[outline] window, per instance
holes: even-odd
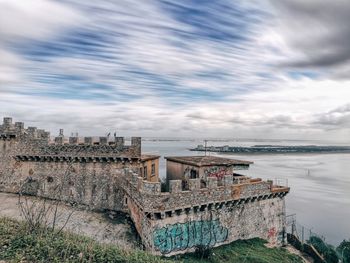
[[[54,177],[48,176],[47,178],[47,182],[52,183],[54,181],[53,178]]]
[[[153,163],[151,167],[151,175],[154,176],[155,176],[155,164]]]
[[[189,189],[189,185],[187,180],[182,180],[182,191],[188,191]]]
[[[144,169],[144,178],[147,178],[147,166],[145,166]]]
[[[197,178],[197,171],[193,169],[191,169],[190,174],[190,178],[193,179]]]

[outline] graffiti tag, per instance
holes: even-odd
[[[211,167],[207,169],[204,172],[207,177],[216,177],[220,179],[221,179],[227,174],[229,174],[229,172],[228,170],[224,168],[215,167]]]
[[[155,248],[163,254],[169,253],[173,251],[184,250],[198,246],[205,246],[212,247],[217,243],[224,242],[228,236],[228,232],[227,228],[223,227],[220,223],[218,219],[214,220],[198,221],[192,221],[184,223],[179,223],[171,225],[161,228],[155,230],[153,234]]]
[[[270,238],[274,238],[276,236],[277,232],[275,227],[272,227],[270,230],[269,228],[268,235],[269,240]]]

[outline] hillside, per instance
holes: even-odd
[[[212,249],[208,258],[204,259],[198,254],[192,254],[168,259],[151,255],[143,251],[135,250],[124,250],[112,245],[100,244],[91,239],[74,234],[66,233],[53,233],[45,231],[41,233],[29,233],[25,225],[17,221],[5,218],[0,218],[0,260],[4,260],[7,262],[117,262],[190,262],[194,263],[199,262],[252,262],[256,263],[273,262],[302,262],[301,259],[281,248],[267,248],[262,240],[256,239],[245,241],[238,241],[223,247]]]

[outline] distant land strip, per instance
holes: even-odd
[[[350,146],[326,146],[308,145],[294,146],[272,145],[256,145],[247,147],[231,146],[226,145],[224,146],[212,146],[204,147],[203,145],[199,145],[195,148],[191,148],[190,151],[205,151],[209,152],[232,153],[259,153],[263,154],[268,153],[282,153],[280,154],[289,153],[321,153],[319,154],[326,153],[350,153]]]

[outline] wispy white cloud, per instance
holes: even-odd
[[[294,12],[279,4],[261,1],[212,1],[199,6],[193,1],[138,1],[126,0],[116,2],[106,0],[95,2],[75,0],[60,1],[38,0],[29,2],[1,0],[0,5],[0,48],[1,61],[0,66],[0,115],[10,115],[33,124],[54,130],[62,126],[69,130],[80,131],[84,134],[103,134],[107,130],[117,130],[126,135],[135,134],[146,136],[191,136],[199,133],[203,136],[297,137],[326,138],[337,133],[343,136],[350,127],[346,113],[336,113],[332,111],[349,103],[349,82],[334,74],[344,75],[346,69],[329,74],[331,70],[323,68],[290,66],[297,56],[305,57],[305,50],[296,49],[296,38],[288,33],[288,25],[295,23],[284,12]],[[305,27],[303,31],[304,36],[309,30]]]

